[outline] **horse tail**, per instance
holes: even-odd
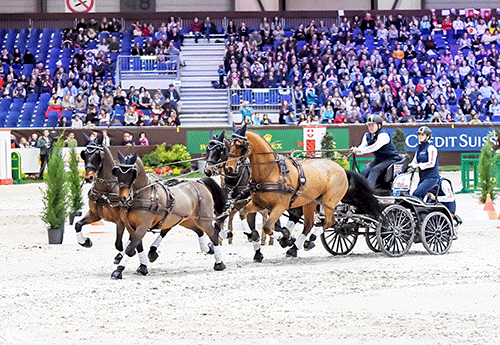
[[[342,202],[355,206],[357,209],[358,213],[365,214],[369,214],[377,218],[381,213],[383,208],[375,196],[373,189],[369,185],[366,179],[360,175],[350,170],[345,170],[348,180],[348,189],[342,200]]]
[[[204,184],[211,193],[213,198],[215,211],[216,215],[219,215],[223,213],[226,201],[226,200],[225,196],[220,186],[211,178],[207,177],[202,177],[199,181]]]

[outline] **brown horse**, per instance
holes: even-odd
[[[249,157],[252,173],[251,202],[240,211],[240,217],[244,218],[247,214],[262,208],[270,210],[269,217],[262,227],[267,234],[273,234],[274,224],[287,209],[301,207],[304,215],[304,229],[291,248],[287,251],[287,255],[295,257],[298,251],[306,241],[307,236],[314,223],[314,214],[318,204],[322,204],[325,212],[325,220],[323,226],[310,236],[309,240],[314,241],[317,235],[321,233],[323,228],[330,228],[334,223],[334,213],[336,205],[345,197],[369,214],[379,215],[381,208],[371,189],[367,187],[366,181],[360,176],[344,169],[336,163],[327,159],[307,159],[299,163],[293,158],[285,158],[277,154],[265,139],[256,133],[246,131],[246,125],[234,132],[231,141],[229,158],[225,166],[228,171],[235,172],[239,169],[243,161]]]
[[[219,229],[213,226],[214,214],[222,213],[225,202],[222,191],[215,181],[209,178],[204,178],[194,181],[165,180],[157,178],[148,178],[141,160],[136,155],[124,157],[119,153],[120,165],[112,169],[113,175],[117,177],[119,182],[120,216],[131,236],[131,242],[125,250],[127,257],[133,256],[148,229],[160,229],[163,236],[172,228],[178,224],[186,228],[191,229],[197,233],[200,239],[204,239],[204,232],[214,245],[213,249],[215,257],[214,270],[222,270],[226,268],[222,261],[220,247],[218,243]],[[125,265],[120,265],[113,274],[120,279]],[[205,252],[210,252],[208,241],[205,245]]]
[[[119,264],[123,256],[124,247],[122,242],[125,226],[120,217],[118,193],[118,183],[116,177],[110,173],[115,164],[110,151],[107,147],[102,146],[102,136],[99,136],[97,140],[89,144],[80,154],[85,164],[85,169],[84,180],[88,183],[94,183],[89,192],[89,210],[85,216],[75,224],[75,229],[77,237],[78,243],[84,247],[90,248],[92,245],[91,239],[83,237],[81,230],[83,226],[103,219],[115,223],[116,227],[116,236],[115,247],[119,252],[115,258],[115,264]],[[137,270],[138,274],[147,275],[147,260],[144,252],[141,249],[139,255],[141,264]]]

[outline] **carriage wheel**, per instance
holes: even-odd
[[[420,233],[423,245],[430,254],[439,255],[445,254],[451,247],[453,235],[453,228],[450,219],[440,212],[435,211],[427,215],[424,219]]]
[[[407,252],[413,243],[415,224],[411,213],[403,207],[399,205],[389,205],[382,213],[381,221],[377,224],[376,234],[381,250],[387,255],[391,257],[398,257],[403,255]]]
[[[323,245],[328,252],[333,255],[346,255],[353,249],[355,244],[357,240],[358,233],[357,232],[357,224],[346,220],[337,219],[335,225],[331,228],[325,229],[321,236],[321,240]]]
[[[366,243],[370,250],[371,250],[374,252],[380,252],[381,250],[376,234],[376,232],[369,232],[369,229],[368,231],[365,235],[365,239]]]

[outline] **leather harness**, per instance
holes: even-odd
[[[89,191],[88,195],[89,199],[90,200],[98,204],[101,203],[105,203],[114,208],[119,206],[119,198],[117,193],[107,192],[96,190],[95,188],[91,188]]]
[[[293,194],[289,204],[290,208],[298,196],[301,195],[301,190],[306,182],[305,172],[302,166],[295,157],[291,156],[288,158],[281,155],[276,155],[276,159],[275,161],[278,165],[280,173],[279,180],[278,182],[266,182],[267,178],[258,183],[252,179],[249,184],[249,189],[253,192],[271,192],[285,194]],[[286,183],[286,179],[289,173],[289,169],[286,163],[286,159],[290,160],[297,170],[298,174],[298,184],[296,189]]]
[[[166,196],[166,203],[165,207],[159,198],[159,194],[157,193],[155,188],[151,188],[151,194],[149,199],[141,198],[132,198],[125,207],[128,211],[132,209],[135,210],[143,210],[154,213],[154,214],[163,215],[163,218],[150,229],[160,229],[168,215],[170,214],[174,206],[175,201],[175,197],[167,186],[170,186],[181,183],[177,180],[170,182],[159,179],[155,179],[152,183],[133,193],[138,195],[138,192],[149,187],[154,187],[154,185],[158,185],[162,187]]]

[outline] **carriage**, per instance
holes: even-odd
[[[407,253],[413,243],[421,242],[429,253],[437,255],[446,253],[450,249],[458,224],[445,206],[437,202],[427,203],[410,195],[410,190],[416,175],[414,170],[408,168],[409,160],[407,156],[402,156],[400,161],[393,163],[379,179],[378,184],[386,189],[377,198],[384,208],[379,219],[357,212],[356,208],[346,203],[339,203],[335,209],[336,222],[334,226],[325,230],[321,237],[322,244],[328,252],[334,255],[345,255],[351,252],[355,245],[359,236],[364,236],[367,245],[374,252],[381,252],[391,257],[398,257]],[[355,156],[353,156],[354,168],[358,170]]]

